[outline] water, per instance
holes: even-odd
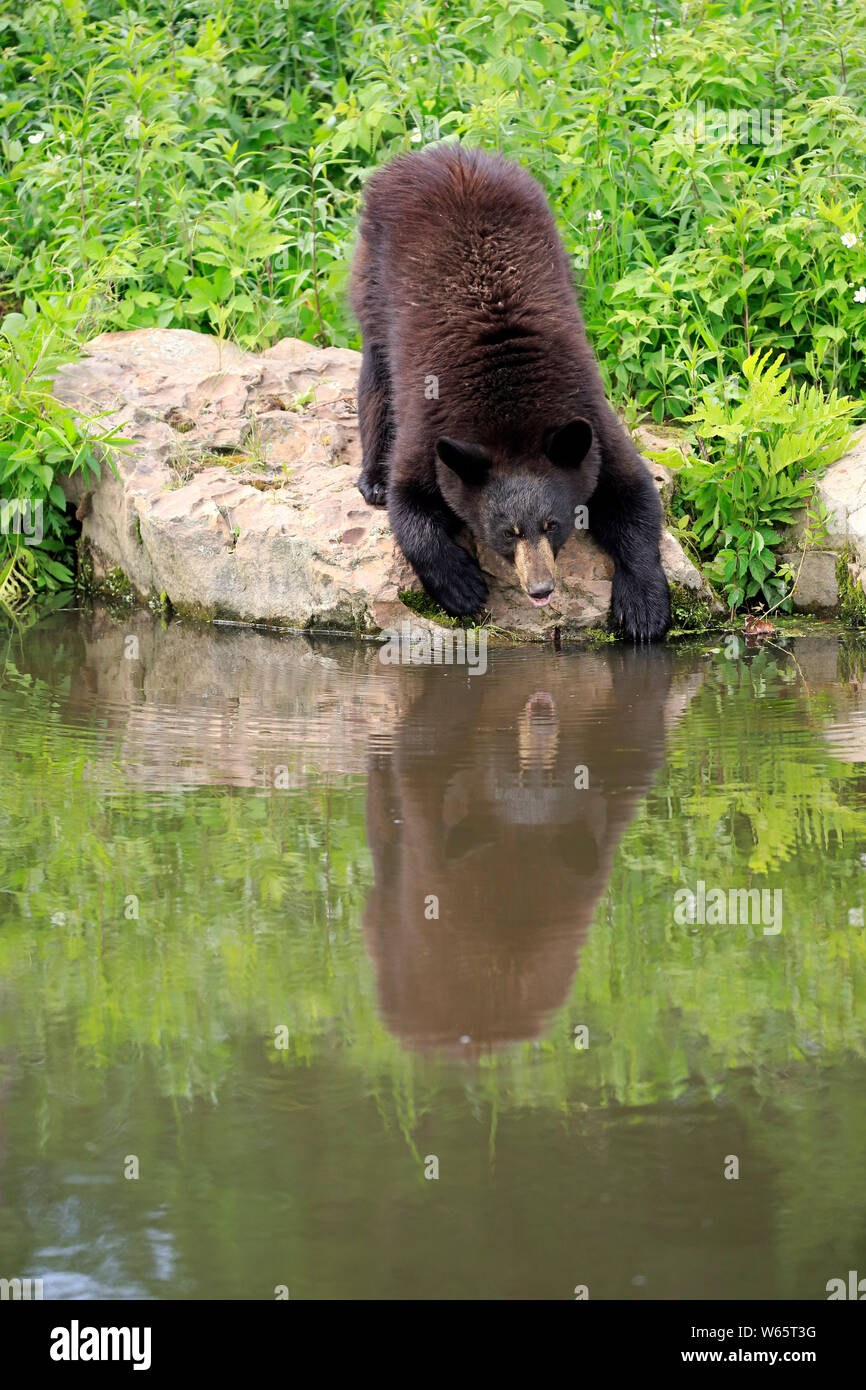
[[[730,658],[710,642],[675,651],[490,649],[488,672],[382,665],[372,644],[160,623],[147,615],[58,614],[0,643],[0,1276],[43,1277],[46,1298],[272,1298],[280,1285],[294,1298],[572,1298],[580,1285],[594,1298],[825,1298],[827,1280],[866,1268],[866,927],[866,646],[830,631]],[[691,921],[680,891],[719,889],[780,891],[781,920]]]

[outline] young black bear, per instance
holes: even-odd
[[[442,145],[395,159],[372,177],[367,186],[352,280],[352,303],[364,333],[358,407],[364,463],[358,486],[369,504],[387,505],[394,536],[428,592],[451,615],[474,614],[488,594],[479,564],[455,539],[463,524],[514,565],[531,601],[543,605],[553,596],[555,555],[574,528],[577,506],[587,504],[590,531],[615,561],[611,606],[616,619],[633,639],[660,639],[670,624],[669,590],[658,555],[662,510],[652,479],[606,400],[600,376],[583,327],[567,259],[541,188],[520,166],[477,150]]]

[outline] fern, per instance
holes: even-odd
[[[722,590],[732,612],[743,605],[790,606],[791,571],[779,565],[775,549],[785,538],[779,528],[793,524],[805,510],[806,521],[805,544],[813,543],[820,536],[825,518],[815,495],[815,483],[828,466],[845,452],[852,440],[851,418],[857,403],[813,387],[796,394],[782,354],[753,353],[742,363],[742,382],[736,380],[724,400],[705,392],[698,409],[689,417],[700,456],[690,456],[681,469],[677,508],[689,519],[702,554],[709,560],[708,572]]]

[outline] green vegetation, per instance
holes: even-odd
[[[840,610],[843,620],[852,627],[866,627],[866,595],[861,584],[855,580],[849,567],[853,565],[859,569],[851,550],[847,550],[838,557],[836,570],[840,601]]]
[[[743,382],[732,378],[724,400],[706,391],[690,420],[694,422],[693,437],[700,454],[687,460],[680,473],[673,511],[687,520],[687,529],[709,561],[705,573],[720,586],[732,613],[745,602],[759,600],[769,607],[790,606],[791,572],[778,568],[774,548],[785,540],[778,527],[792,525],[800,513],[805,514],[804,546],[815,542],[824,532],[821,503],[814,501],[815,482],[829,463],[842,455],[853,438],[850,422],[856,404],[831,392],[826,398],[816,386],[795,392],[781,354],[772,362],[769,354],[753,354],[743,363]],[[671,466],[683,463],[673,451],[652,455]]]
[[[701,594],[681,584],[672,584],[671,589],[671,601],[672,631],[680,633],[689,633],[700,632],[719,626],[718,618],[714,620],[711,603]]]
[[[596,650],[612,644],[617,640],[615,632],[609,629],[599,626],[587,628],[581,635],[581,644],[592,650]]]
[[[50,593],[70,588],[74,578],[68,562],[77,531],[67,513],[65,497],[58,478],[81,471],[86,478],[100,476],[100,457],[124,443],[118,433],[94,419],[83,434],[70,412],[51,395],[53,377],[88,326],[88,307],[92,294],[85,288],[24,300],[24,312],[8,312],[0,325],[0,608],[9,611],[36,593]]]
[[[0,972],[19,1004],[5,1013],[0,1048],[42,1035],[53,1013],[80,1012],[71,1067],[108,1065],[120,1056],[149,1056],[167,1096],[207,1093],[227,1078],[232,1051],[216,1043],[216,1024],[240,1034],[282,1017],[286,979],[307,982],[293,992],[291,1061],[342,1038],[347,1064],[362,1070],[366,1082],[410,1064],[381,1021],[361,921],[373,877],[365,831],[365,778],[309,773],[303,796],[293,797],[252,787],[198,785],[192,796],[173,760],[152,767],[160,795],[129,798],[129,765],[135,749],[137,696],[120,724],[102,728],[97,704],[92,728],[70,740],[67,709],[75,709],[84,649],[73,627],[51,619],[26,634],[24,653],[7,637],[0,691],[0,717],[25,700],[34,731],[3,742],[0,808],[6,868],[0,900]],[[838,717],[845,692],[810,686],[792,652],[774,646],[749,653],[740,645],[741,660],[713,656],[672,742],[667,760],[623,837],[567,1003],[543,1042],[545,1067],[535,1066],[530,1043],[481,1064],[501,1104],[559,1105],[565,1098],[570,1017],[579,1008],[613,1044],[587,1056],[581,1078],[623,1102],[638,1103],[681,1066],[682,1054],[668,1055],[671,1016],[700,1038],[701,1073],[711,1092],[752,1055],[752,1024],[766,1007],[778,1015],[765,1060],[781,1068],[799,1056],[799,1038],[819,1037],[826,1061],[852,1050],[866,1057],[859,979],[866,989],[866,934],[847,929],[849,909],[865,905],[860,853],[866,834],[861,764],[839,762],[822,734]],[[695,864],[706,882],[784,884],[785,931],[771,944],[724,927],[692,935],[669,927],[672,885],[688,880]],[[90,659],[113,673],[125,627],[101,622]],[[856,689],[866,674],[864,644],[854,639],[847,649],[848,678]],[[130,919],[125,904],[137,894],[139,919]],[[202,1010],[213,1024],[192,1025]]]
[[[68,583],[71,530],[55,480],[59,471],[98,468],[95,451],[46,392],[55,361],[98,329],[185,326],[260,348],[289,333],[319,342],[358,343],[344,298],[359,197],[366,171],[396,153],[444,138],[482,144],[523,160],[548,190],[574,264],[587,323],[612,397],[653,418],[687,420],[708,399],[729,400],[731,376],[759,354],[783,354],[793,390],[863,397],[866,380],[866,256],[861,213],[862,151],[866,142],[866,4],[752,0],[729,4],[641,0],[627,7],[532,0],[354,0],[326,7],[309,0],[141,0],[131,8],[108,0],[32,0],[1,16],[0,203],[8,238],[0,258],[5,319],[1,339],[0,493],[46,501],[46,542],[30,549],[0,535],[0,593],[8,600]],[[777,602],[782,582],[765,535],[779,509],[751,495],[726,519],[708,501],[732,466],[730,442],[709,451],[693,516],[730,603]],[[783,473],[795,491],[817,466],[788,458]],[[752,458],[755,490],[771,478],[767,459]],[[825,419],[815,394],[812,421]]]
[[[382,973],[364,919],[372,888],[366,773],[345,768],[394,744],[394,706],[383,701],[367,726],[346,718],[376,651],[297,638],[288,654],[277,637],[239,662],[227,634],[150,631],[139,613],[140,663],[121,656],[131,620],[49,618],[0,649],[0,821],[4,870],[0,903],[0,968],[7,1004],[0,1018],[0,1054],[5,1060],[6,1196],[0,1253],[22,1261],[39,1244],[75,1173],[102,1183],[80,1218],[134,1231],[138,1185],[122,1182],[123,1155],[142,1158],[142,1220],[172,1231],[180,1243],[199,1241],[199,1287],[251,1291],[292,1252],[300,1285],[316,1290],[311,1271],[370,1246],[370,1202],[390,1201],[393,1221],[428,1210],[431,1249],[455,1246],[437,1232],[452,1206],[471,1211],[491,1188],[540,1204],[545,1260],[562,1218],[557,1174],[582,1191],[600,1221],[599,1195],[636,1181],[635,1217],[620,1239],[629,1256],[648,1201],[639,1175],[659,1165],[658,1191],[675,1204],[677,1243],[707,1253],[680,1213],[724,1212],[720,1164],[734,1130],[754,1183],[765,1164],[774,1176],[758,1208],[775,1203],[780,1278],[801,1293],[812,1277],[810,1249],[826,1281],[823,1241],[845,1238],[862,1214],[863,1107],[857,1104],[866,1057],[863,843],[866,835],[863,765],[838,760],[828,733],[858,707],[866,665],[863,640],[849,639],[841,663],[852,693],[835,681],[835,643],[751,652],[676,654],[693,695],[668,731],[665,759],[616,848],[608,881],[577,955],[558,956],[563,1001],[539,1034],[469,1065],[410,1051],[385,1025]],[[697,880],[783,889],[784,929],[772,938],[752,928],[676,926],[672,894]],[[155,643],[201,641],[201,668],[225,673],[201,700]],[[443,1211],[422,1179],[419,1157],[442,1152],[454,1188]],[[292,767],[292,790],[278,791],[260,775],[276,761]],[[502,652],[534,689],[534,653]],[[589,1028],[590,1049],[575,1051],[576,1024]],[[399,962],[403,921],[386,948]],[[288,1029],[287,1049],[274,1048],[275,1027]]]
[[[449,615],[436,603],[434,599],[423,590],[401,590],[397,596],[407,609],[419,616],[445,626],[457,626],[457,620]]]
[[[483,627],[488,636],[495,638],[504,634],[510,637],[517,636],[489,623],[478,624],[472,617],[451,617],[422,589],[400,590],[397,596],[408,610],[423,618],[442,626],[468,630]]]

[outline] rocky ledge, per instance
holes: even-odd
[[[110,578],[143,600],[159,598],[181,612],[208,618],[291,627],[375,633],[410,616],[402,597],[422,589],[394,542],[385,512],[366,505],[355,487],[361,460],[355,397],[360,354],[286,338],[259,355],[189,330],[149,329],[105,334],[91,341],[81,359],[61,370],[54,391],[83,418],[98,415],[132,443],[118,461],[118,476],[106,468],[95,486],[73,476],[63,484],[82,521],[82,542],[98,583]],[[512,569],[482,546],[478,556],[490,582],[489,622],[515,637],[542,639],[556,629],[567,639],[608,620],[612,563],[586,534],[575,533],[560,553],[555,601],[541,613],[521,592]],[[705,583],[672,535],[664,534],[663,565],[681,600],[710,598]],[[657,486],[665,488],[664,470],[655,467]]]

